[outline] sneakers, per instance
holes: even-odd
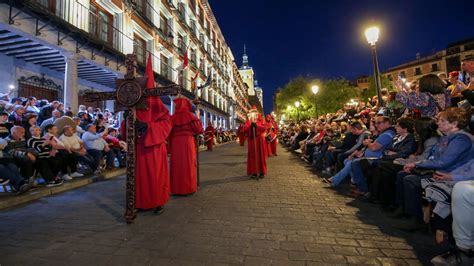
[[[65,175],[62,175],[62,179],[66,181],[72,180],[73,178],[67,174],[63,174]]]
[[[301,149],[299,149],[295,150],[296,153],[300,153],[301,155],[302,151]]]
[[[435,265],[473,265],[474,259],[472,252],[467,252],[460,250],[454,250],[446,253],[442,255],[439,255],[431,259],[431,263]]]
[[[82,174],[78,172],[73,172],[75,173],[71,173],[70,176],[70,177],[74,178],[79,177],[83,177],[83,174]]]
[[[3,186],[9,184],[9,180],[7,179],[0,179],[0,185]]]
[[[18,195],[22,194],[26,192],[31,188],[29,184],[27,183],[29,182],[26,182],[20,186],[17,192]]]
[[[50,181],[46,183],[46,187],[53,187],[63,185],[64,181],[61,179],[55,179],[57,180]]]

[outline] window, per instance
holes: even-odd
[[[178,44],[177,42],[178,48],[181,54],[185,54],[184,53],[186,49],[186,47],[183,36],[179,34],[178,35]]]
[[[146,41],[141,38],[135,34],[134,37],[134,53],[136,54],[138,63],[144,65],[146,64]]]
[[[104,42],[113,43],[113,16],[97,6],[92,4],[90,7],[89,20],[89,32]]]
[[[390,81],[393,81],[393,78],[391,74],[388,74],[387,77]]]
[[[406,74],[405,71],[401,71],[399,75],[401,76],[399,77],[406,78]]]
[[[447,55],[450,55],[460,53],[460,46],[456,46],[458,47],[452,47],[447,49]]]
[[[197,57],[196,50],[194,49],[190,49],[190,60],[195,66],[197,62]]]
[[[195,35],[196,35],[197,28],[196,26],[196,22],[195,20],[191,20],[190,22],[190,26],[192,34]]]
[[[474,50],[474,42],[470,43],[469,43],[465,45],[464,46],[464,51]]]
[[[415,75],[421,75],[422,73],[421,69],[422,68],[418,67],[416,68],[415,69]]]
[[[439,71],[438,64],[432,64],[431,68],[431,72],[434,72]]]
[[[147,16],[147,0],[137,0],[135,1],[136,5],[136,10],[141,14],[144,16]]]
[[[202,27],[204,27],[204,10],[201,6],[199,9],[199,19]]]
[[[185,19],[185,8],[184,3],[180,2],[178,5],[178,11],[180,15],[180,16],[184,21]]]
[[[190,0],[189,2],[190,8],[194,14],[196,11],[196,0]]]
[[[159,28],[163,34],[167,37],[169,32],[169,28],[168,21],[167,17],[162,14],[160,14],[160,28]]]
[[[165,56],[162,54],[161,53],[160,60],[161,64],[160,65],[161,71],[161,75],[166,78],[169,79],[171,79],[170,74],[169,59]]]

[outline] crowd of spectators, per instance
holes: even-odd
[[[126,143],[120,140],[118,133],[118,127],[119,123],[116,115],[108,110],[95,109],[81,105],[76,115],[64,108],[64,104],[58,101],[37,100],[35,97],[10,99],[9,94],[2,94],[0,98],[0,183],[3,185],[7,183],[19,194],[23,193],[43,182],[46,187],[59,186],[64,182],[88,174],[98,174],[107,169],[125,167]]]
[[[289,121],[281,127],[280,135],[282,143],[297,153],[318,172],[323,182],[335,190],[345,181],[351,186],[349,196],[378,205],[394,218],[411,220],[410,226],[400,229],[411,231],[432,227],[437,244],[450,243],[454,248],[447,253],[433,258],[432,263],[468,263],[462,265],[472,265],[474,245],[474,136],[472,107],[474,104],[474,61],[474,57],[467,57],[462,63],[462,71],[449,73],[449,79],[443,79],[443,75],[425,75],[415,82],[408,84],[400,79],[394,92],[382,91],[384,105],[380,104],[376,96],[365,102],[351,102],[338,111],[305,121]]]

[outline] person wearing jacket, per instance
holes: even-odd
[[[437,123],[438,129],[444,136],[440,138],[438,144],[433,147],[427,159],[422,160],[412,163],[405,164],[403,171],[397,174],[397,201],[405,213],[416,218],[421,218],[421,192],[422,194],[421,179],[432,176],[432,171],[446,172],[450,172],[469,161],[474,155],[474,137],[462,129],[466,127],[470,119],[467,112],[461,108],[451,107],[439,113]]]

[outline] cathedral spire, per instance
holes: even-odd
[[[244,44],[243,62],[242,66],[243,68],[247,68],[249,67],[248,58],[246,50],[246,45]]]

